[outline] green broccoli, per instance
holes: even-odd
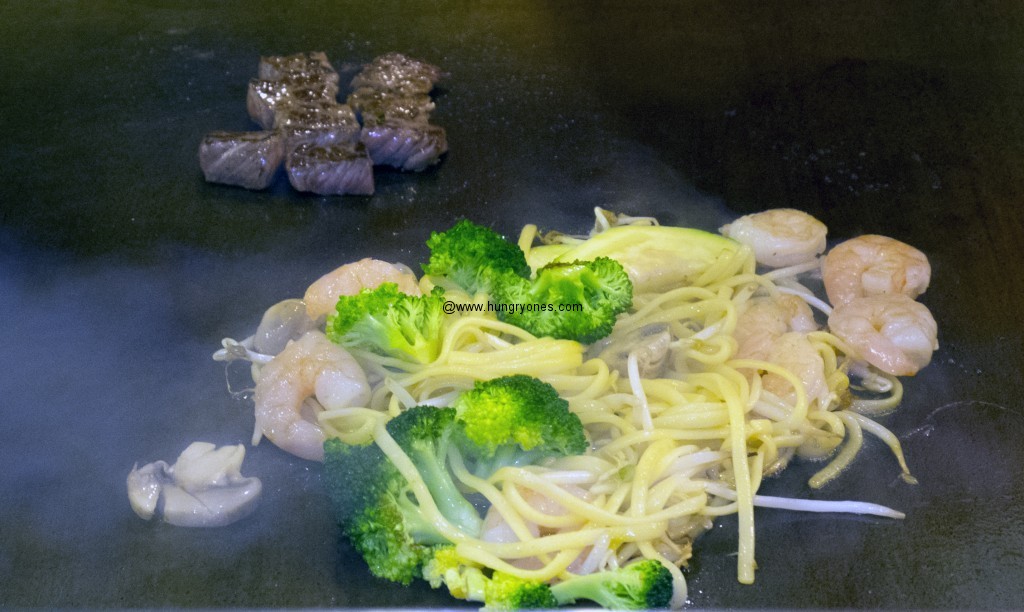
[[[485,381],[476,381],[474,388],[461,394],[453,405],[456,411],[461,435],[457,436],[459,447],[478,476],[488,477],[503,466],[533,464],[546,457],[582,454],[588,447],[582,424],[578,416],[570,411],[568,404],[550,384],[526,375],[511,375]]]
[[[429,406],[417,406],[407,410],[387,423],[387,431],[412,460],[442,515],[467,533],[474,535],[479,533],[482,522],[476,509],[463,495],[455,483],[447,465],[449,441],[456,428],[456,410],[452,408],[440,408]]]
[[[570,604],[582,599],[595,602],[608,609],[645,609],[664,608],[669,606],[673,592],[673,582],[671,574],[665,566],[653,559],[646,559],[616,570],[611,570],[584,575],[575,576],[550,587],[552,594],[560,605]]]
[[[490,293],[501,278],[509,275],[516,278],[528,278],[531,271],[520,248],[492,230],[464,219],[446,231],[440,233],[434,232],[426,243],[431,252],[428,264],[423,265],[423,270],[427,275],[445,276],[471,294],[482,292]]]
[[[547,584],[520,578],[498,571],[491,572],[480,565],[461,557],[454,546],[439,546],[434,549],[433,555],[424,566],[423,577],[435,588],[445,585],[454,597],[464,600],[482,602],[486,610],[508,610],[550,608],[557,607],[558,603]]]
[[[417,506],[411,500],[407,482],[376,446],[357,447],[347,445],[333,437],[325,442],[325,479],[328,491],[344,534],[363,557],[373,575],[406,584],[419,575],[420,567],[431,555],[431,545],[445,541],[432,525],[422,517]]]
[[[435,288],[429,295],[413,296],[399,291],[396,283],[384,283],[374,289],[364,289],[359,294],[339,297],[335,312],[328,316],[326,334],[333,341],[349,348],[356,348],[387,356],[424,363],[432,362],[439,355],[443,335],[442,331],[445,319],[443,289]]]
[[[628,308],[632,301],[632,285],[624,268],[616,261],[607,257],[597,257],[591,261],[553,262],[538,269],[535,280],[530,280],[531,270],[521,249],[490,229],[463,220],[445,232],[433,233],[427,243],[431,251],[429,262],[422,267],[426,274],[445,277],[472,294],[483,292],[490,294],[499,305],[499,318],[523,328],[535,335],[591,343],[611,333],[617,315]]]
[[[459,556],[454,546],[439,546],[434,549],[433,556],[424,566],[423,576],[435,588],[445,585],[454,597],[465,600],[484,602],[486,610],[508,610],[550,608],[573,604],[580,600],[589,600],[611,609],[653,609],[669,607],[673,591],[672,576],[668,569],[656,560],[645,560],[634,563],[624,568],[571,577],[554,585],[518,577],[498,571],[490,572],[478,564],[466,560]]]
[[[549,336],[554,338],[575,340],[585,344],[591,343],[610,334],[618,315],[628,309],[632,302],[632,284],[621,264],[607,257],[599,257],[591,261],[574,261],[570,263],[552,262],[539,269],[534,281],[506,276],[495,287],[495,300],[518,308],[499,308],[499,317],[504,321],[518,326],[537,336]]]
[[[406,410],[387,423],[387,432],[408,456],[442,516],[469,537],[479,537],[483,523],[476,508],[456,484],[448,463],[449,452],[455,444],[473,470],[486,476],[503,465],[524,465],[548,456],[582,453],[587,445],[582,424],[549,384],[527,376],[516,375],[479,383],[458,397],[453,407],[417,406]],[[545,585],[524,584],[513,590],[507,578],[458,556],[452,542],[417,503],[413,486],[377,445],[349,446],[336,438],[325,441],[325,482],[343,532],[376,576],[405,584],[420,576],[437,588],[444,584],[455,597],[487,602],[494,607],[550,607]]]
[[[524,579],[508,574],[496,571],[485,585],[484,598],[485,609],[494,610],[546,609],[558,607],[559,603],[553,594],[552,588],[545,583]]]
[[[435,546],[422,569],[422,577],[435,589],[446,586],[452,596],[462,600],[479,601],[484,601],[488,578],[484,575],[482,566],[478,563],[466,559],[459,555],[454,545]]]
[[[325,442],[325,475],[328,491],[344,533],[364,558],[374,575],[406,584],[421,574],[421,567],[433,556],[433,547],[450,543],[417,505],[410,484],[376,445],[352,447],[333,437]],[[455,409],[422,406],[409,409],[388,423],[387,430],[415,464],[441,514],[470,535],[478,535],[482,521],[474,507],[459,491],[445,465],[450,435],[454,428]]]

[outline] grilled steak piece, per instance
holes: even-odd
[[[378,57],[364,67],[362,71],[355,76],[351,84],[353,89],[365,87],[380,90],[389,90],[412,94],[428,94],[443,75],[440,68],[425,62],[408,57],[400,53],[392,52]]]
[[[355,91],[348,97],[348,102],[359,114],[363,124],[363,130],[360,139],[375,164],[394,166],[403,170],[420,171],[437,162],[447,150],[446,134],[443,128],[429,124],[429,115],[435,108],[429,94],[441,76],[440,68],[398,53],[389,53],[373,59],[351,82]]]
[[[284,157],[284,142],[281,136],[275,132],[227,132],[220,131],[207,134],[202,140],[199,150],[199,161],[206,181],[236,185],[255,190],[267,188],[281,164]]]
[[[367,87],[363,87],[350,94],[347,100],[349,105],[358,113],[364,125],[370,127],[380,125],[389,120],[412,121],[418,121],[427,122],[430,114],[435,108],[435,104],[428,94],[406,94],[389,90],[380,90]]]
[[[289,181],[296,190],[310,192],[322,195],[372,195],[374,191],[372,163],[363,145],[359,143],[347,143],[323,146],[310,141],[300,144],[288,154],[286,165]]]
[[[443,128],[420,121],[410,122],[395,120],[389,120],[380,125],[372,126],[364,126],[360,138],[374,164],[387,165],[409,171],[421,171],[438,162],[440,158],[447,150],[446,132]]]
[[[337,85],[339,80],[338,75],[329,62],[325,52],[311,52],[309,53],[299,53],[283,56],[267,56],[261,57],[258,69],[258,78],[262,80],[278,80],[290,76],[302,75],[317,77],[321,80],[332,82]]]
[[[284,137],[286,150],[290,151],[303,142],[315,142],[322,145],[359,142],[360,126],[352,109],[348,105],[333,103],[309,103],[307,104],[290,104],[282,106],[276,113],[274,126]]]
[[[250,117],[264,129],[271,129],[274,125],[276,111],[288,104],[316,104],[337,103],[338,84],[314,75],[289,75],[277,80],[254,79],[250,81],[247,98],[247,109]]]
[[[291,185],[297,190],[326,195],[354,194],[373,195],[373,164],[389,165],[407,171],[421,171],[436,163],[447,150],[446,130],[429,123],[435,105],[429,93],[442,77],[440,68],[395,52],[376,57],[353,78],[347,104],[338,103],[339,76],[322,51],[259,58],[258,77],[249,82],[246,105],[249,115],[265,131],[253,132],[213,132],[204,137],[199,150],[200,164],[207,181],[238,185],[253,189],[267,188],[283,161]]]

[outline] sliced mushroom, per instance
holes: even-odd
[[[253,511],[262,489],[260,479],[253,477],[242,477],[240,470],[245,454],[245,447],[240,445],[217,448],[213,443],[195,442],[184,450],[173,465],[158,461],[133,469],[127,479],[129,501],[136,514],[147,521],[155,518],[177,526],[198,527],[211,527],[227,525],[247,516]]]
[[[588,350],[588,357],[597,357],[605,361],[610,369],[619,371],[621,375],[627,373],[627,364],[630,353],[635,354],[638,362],[639,375],[644,378],[654,378],[660,375],[666,365],[672,338],[666,324],[652,324],[620,336],[613,335],[591,346]]]

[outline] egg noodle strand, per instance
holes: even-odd
[[[822,487],[848,466],[861,448],[865,430],[891,447],[905,478],[911,478],[896,437],[869,417],[898,405],[903,391],[895,377],[859,377],[869,388],[850,386],[850,349],[828,331],[811,331],[800,336],[820,369],[820,388],[812,393],[806,377],[786,365],[761,358],[738,357],[737,325],[756,300],[792,296],[815,307],[813,294],[790,281],[813,265],[757,275],[751,250],[742,247],[713,263],[689,286],[635,295],[632,309],[620,317],[611,336],[598,347],[585,347],[573,341],[536,337],[485,312],[451,316],[437,360],[425,365],[353,351],[375,386],[368,406],[320,412],[319,420],[326,433],[353,445],[375,442],[409,482],[426,518],[457,545],[458,554],[483,566],[533,580],[557,581],[573,574],[618,568],[642,557],[660,560],[673,572],[676,606],[686,599],[686,584],[681,569],[690,558],[692,542],[720,515],[738,515],[737,574],[740,583],[753,583],[755,571],[754,506],[813,511],[870,513],[898,517],[897,512],[861,502],[820,502],[775,498],[757,494],[764,475],[780,471],[795,457],[831,460],[809,480],[812,487]],[[583,422],[591,445],[585,456],[559,458],[537,466],[503,468],[485,480],[471,474],[455,449],[448,458],[459,486],[486,499],[490,505],[483,535],[466,534],[443,518],[411,460],[387,433],[386,421],[414,404],[444,406],[476,382],[511,374],[529,374],[553,385]],[[447,300],[486,303],[488,296],[470,296],[447,287]],[[528,252],[537,234],[536,227],[526,226],[518,243]],[[620,349],[625,358],[618,364],[609,355]],[[420,288],[430,290],[432,280],[424,277]],[[491,537],[503,529],[505,538]]]

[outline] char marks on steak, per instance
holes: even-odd
[[[255,190],[264,189],[268,187],[284,158],[284,141],[279,133],[271,131],[243,132],[220,132],[208,133],[201,142],[199,150],[200,165],[206,181],[240,186]]]
[[[372,195],[374,191],[374,184],[372,163],[362,143],[345,143],[330,145],[321,145],[314,142],[307,142],[298,145],[288,156],[286,166],[289,181],[296,190],[324,195]]]
[[[430,93],[443,74],[437,66],[393,52],[375,58],[355,76],[347,103],[339,103],[340,78],[323,51],[260,58],[256,78],[249,82],[246,104],[250,117],[264,130],[256,132],[214,132],[204,137],[200,147],[200,164],[206,180],[257,189],[267,188],[283,160],[291,186],[298,190],[327,195],[353,194],[370,195],[374,191],[373,164],[386,165],[409,171],[421,171],[438,162],[447,149],[445,129],[429,123],[435,105]]]
[[[348,103],[359,113],[363,126],[361,138],[375,164],[392,166],[407,171],[421,171],[439,162],[441,157],[447,150],[446,130],[430,123],[430,115],[436,106],[428,94],[441,77],[441,71],[436,66],[395,53],[389,53],[372,60],[352,81],[353,93],[348,96]]]
[[[438,67],[423,61],[411,58],[395,51],[377,57],[364,67],[351,83],[353,89],[367,87],[372,89],[394,91],[409,94],[429,94],[443,74]]]
[[[418,122],[406,122],[392,120],[376,126],[362,128],[361,140],[375,164],[392,166],[408,171],[421,171],[438,162],[441,155],[447,151],[447,143],[445,130],[439,126]]]

